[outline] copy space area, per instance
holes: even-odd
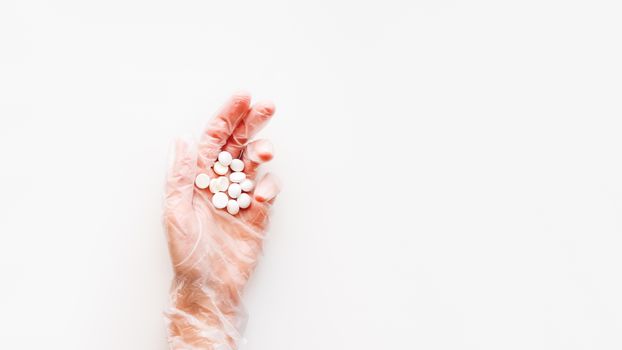
[[[198,137],[209,117],[235,89],[249,90],[255,100],[270,99],[276,104],[276,115],[259,137],[272,139],[277,155],[266,167],[283,179],[283,191],[277,201],[262,258],[243,299],[249,316],[243,350],[448,349],[483,350],[622,349],[622,83],[622,4],[618,1],[426,1],[159,1],[136,0],[87,1],[3,0],[0,6],[0,343],[7,349],[111,350],[168,349],[162,311],[166,307],[172,274],[161,219],[164,182],[170,147],[177,136]]]

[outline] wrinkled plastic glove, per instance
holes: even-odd
[[[257,182],[249,208],[242,210],[235,216],[214,207],[211,202],[212,192],[194,187],[194,181],[198,170],[206,171],[211,178],[215,177],[211,167],[221,149],[228,151],[236,158],[241,157],[245,164],[244,170],[248,178],[254,179],[258,165],[273,158],[273,146],[266,140],[248,141],[271,119],[275,109],[271,103],[258,103],[251,107],[249,94],[237,92],[208,124],[196,148],[181,139],[176,142],[175,159],[167,178],[164,221],[175,276],[171,290],[171,305],[165,313],[168,323],[170,349],[236,349],[240,339],[245,317],[241,303],[241,294],[256,264],[262,248],[262,243],[268,223],[269,209],[279,191],[278,181],[269,173]]]

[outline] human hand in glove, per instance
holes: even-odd
[[[195,176],[200,172],[207,173],[211,178],[218,177],[211,168],[222,150],[230,152],[233,157],[243,159],[246,176],[255,181],[257,167],[273,158],[273,147],[268,140],[250,140],[273,116],[275,109],[273,103],[261,102],[251,106],[249,94],[237,92],[222,108],[208,124],[197,147],[181,140],[176,141],[174,161],[167,178],[164,217],[164,222],[175,276],[171,291],[171,307],[166,311],[171,349],[236,349],[244,319],[240,300],[242,292],[257,262],[268,223],[270,207],[279,191],[278,181],[273,175],[268,174],[257,180],[250,207],[233,216],[225,210],[215,208],[211,201],[212,193],[207,189],[200,189],[194,186]]]

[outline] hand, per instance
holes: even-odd
[[[237,92],[208,124],[196,149],[183,141],[177,141],[174,162],[167,179],[164,220],[175,277],[171,293],[172,305],[166,314],[169,321],[169,340],[172,349],[235,349],[240,336],[242,321],[240,299],[241,293],[256,264],[268,222],[269,209],[280,188],[276,178],[269,173],[257,181],[251,205],[234,216],[224,210],[216,209],[211,202],[212,193],[208,189],[202,190],[193,185],[198,171],[207,172],[211,178],[216,177],[211,168],[221,149],[244,161],[247,177],[254,180],[258,165],[273,159],[273,146],[266,140],[248,141],[271,119],[275,109],[271,103],[258,103],[250,108],[250,95]]]

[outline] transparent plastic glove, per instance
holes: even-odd
[[[182,140],[176,142],[175,159],[167,179],[164,220],[175,277],[171,290],[171,307],[166,311],[171,349],[236,349],[245,319],[242,311],[241,294],[257,262],[268,221],[269,208],[280,189],[275,177],[268,174],[256,183],[251,206],[234,216],[224,210],[216,209],[211,202],[211,191],[195,188],[194,182],[197,172],[206,170],[210,178],[216,176],[210,169],[220,150],[227,150],[236,158],[241,157],[245,164],[245,172],[249,178],[254,179],[258,165],[273,158],[273,147],[267,140],[248,141],[267,123],[274,113],[274,106],[270,103],[259,103],[250,108],[250,96],[245,93],[236,93],[208,124],[197,148]]]

